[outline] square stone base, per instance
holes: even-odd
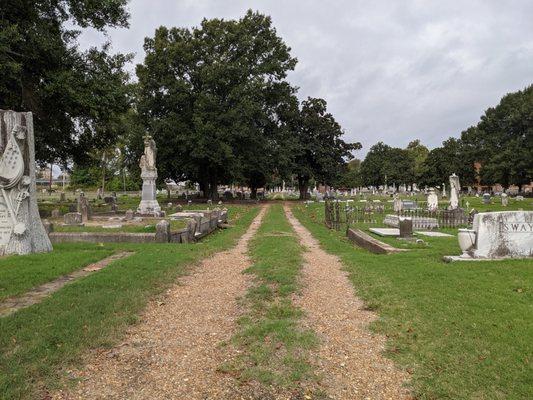
[[[161,208],[159,205],[157,200],[142,200],[137,210],[137,213],[148,216],[159,216],[161,213]]]

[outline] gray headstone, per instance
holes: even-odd
[[[405,210],[413,210],[417,209],[417,204],[415,201],[409,200],[403,200],[402,203],[402,208]]]
[[[162,220],[156,224],[156,232],[155,241],[159,243],[166,243],[170,241],[170,223],[166,220]]]
[[[58,209],[53,209],[51,212],[51,218],[56,219],[60,217],[61,215],[60,210]]]
[[[64,224],[67,225],[81,225],[83,221],[82,220],[82,214],[78,212],[74,212],[72,213],[68,213],[64,215]]]
[[[125,212],[125,218],[123,219],[128,220],[132,220],[134,218],[134,214],[133,210],[129,209]]]
[[[399,223],[400,238],[409,238],[413,236],[413,220],[410,218],[400,218]]]
[[[86,198],[83,192],[78,196],[77,212],[81,214],[82,216],[82,221],[85,222],[91,219],[92,219],[92,210],[87,197]]]

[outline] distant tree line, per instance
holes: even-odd
[[[339,186],[352,187],[389,184],[395,185],[416,183],[420,185],[436,186],[448,182],[448,177],[453,173],[459,175],[463,185],[474,185],[478,183],[485,185],[500,184],[504,187],[527,184],[533,180],[533,84],[523,90],[505,95],[497,106],[486,110],[479,123],[462,132],[460,138],[450,138],[444,141],[442,146],[430,150],[417,140],[412,141],[405,149],[393,147],[380,142],[372,146],[363,161],[352,160],[337,182]]]

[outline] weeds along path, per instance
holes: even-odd
[[[180,279],[179,283],[171,288],[163,299],[149,304],[142,316],[142,321],[130,329],[123,343],[108,352],[92,355],[82,371],[72,373],[81,380],[72,390],[55,393],[53,399],[202,399],[231,398],[236,383],[230,376],[217,372],[217,368],[226,360],[226,351],[220,348],[220,344],[231,339],[235,329],[235,320],[239,317],[237,299],[246,292],[247,282],[243,270],[251,265],[247,253],[248,243],[260,225],[266,210],[264,206],[247,231],[239,240],[236,246],[230,250],[218,253],[202,262],[191,275]]]
[[[402,386],[407,380],[406,374],[396,369],[392,361],[384,357],[382,353],[385,347],[385,337],[370,332],[368,324],[378,318],[375,314],[364,309],[364,303],[357,298],[339,259],[321,249],[318,243],[311,234],[293,215],[289,207],[285,204],[285,211],[290,222],[305,247],[302,292],[296,303],[307,315],[307,323],[319,337],[320,345],[315,358],[317,373],[322,376],[321,385],[329,398],[337,399],[409,399],[409,392]]]

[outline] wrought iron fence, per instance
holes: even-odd
[[[369,202],[363,204],[357,205],[353,203],[329,199],[325,201],[325,224],[331,229],[339,230],[343,227],[348,227],[353,224],[360,223],[375,225],[379,224],[383,224],[387,216],[409,217],[416,221],[420,228],[431,229],[436,227],[445,228],[454,228],[471,225],[475,211],[468,213],[462,208],[451,210],[443,209],[427,210],[425,202],[418,202],[415,209],[404,209],[400,211],[395,211],[391,203]]]

